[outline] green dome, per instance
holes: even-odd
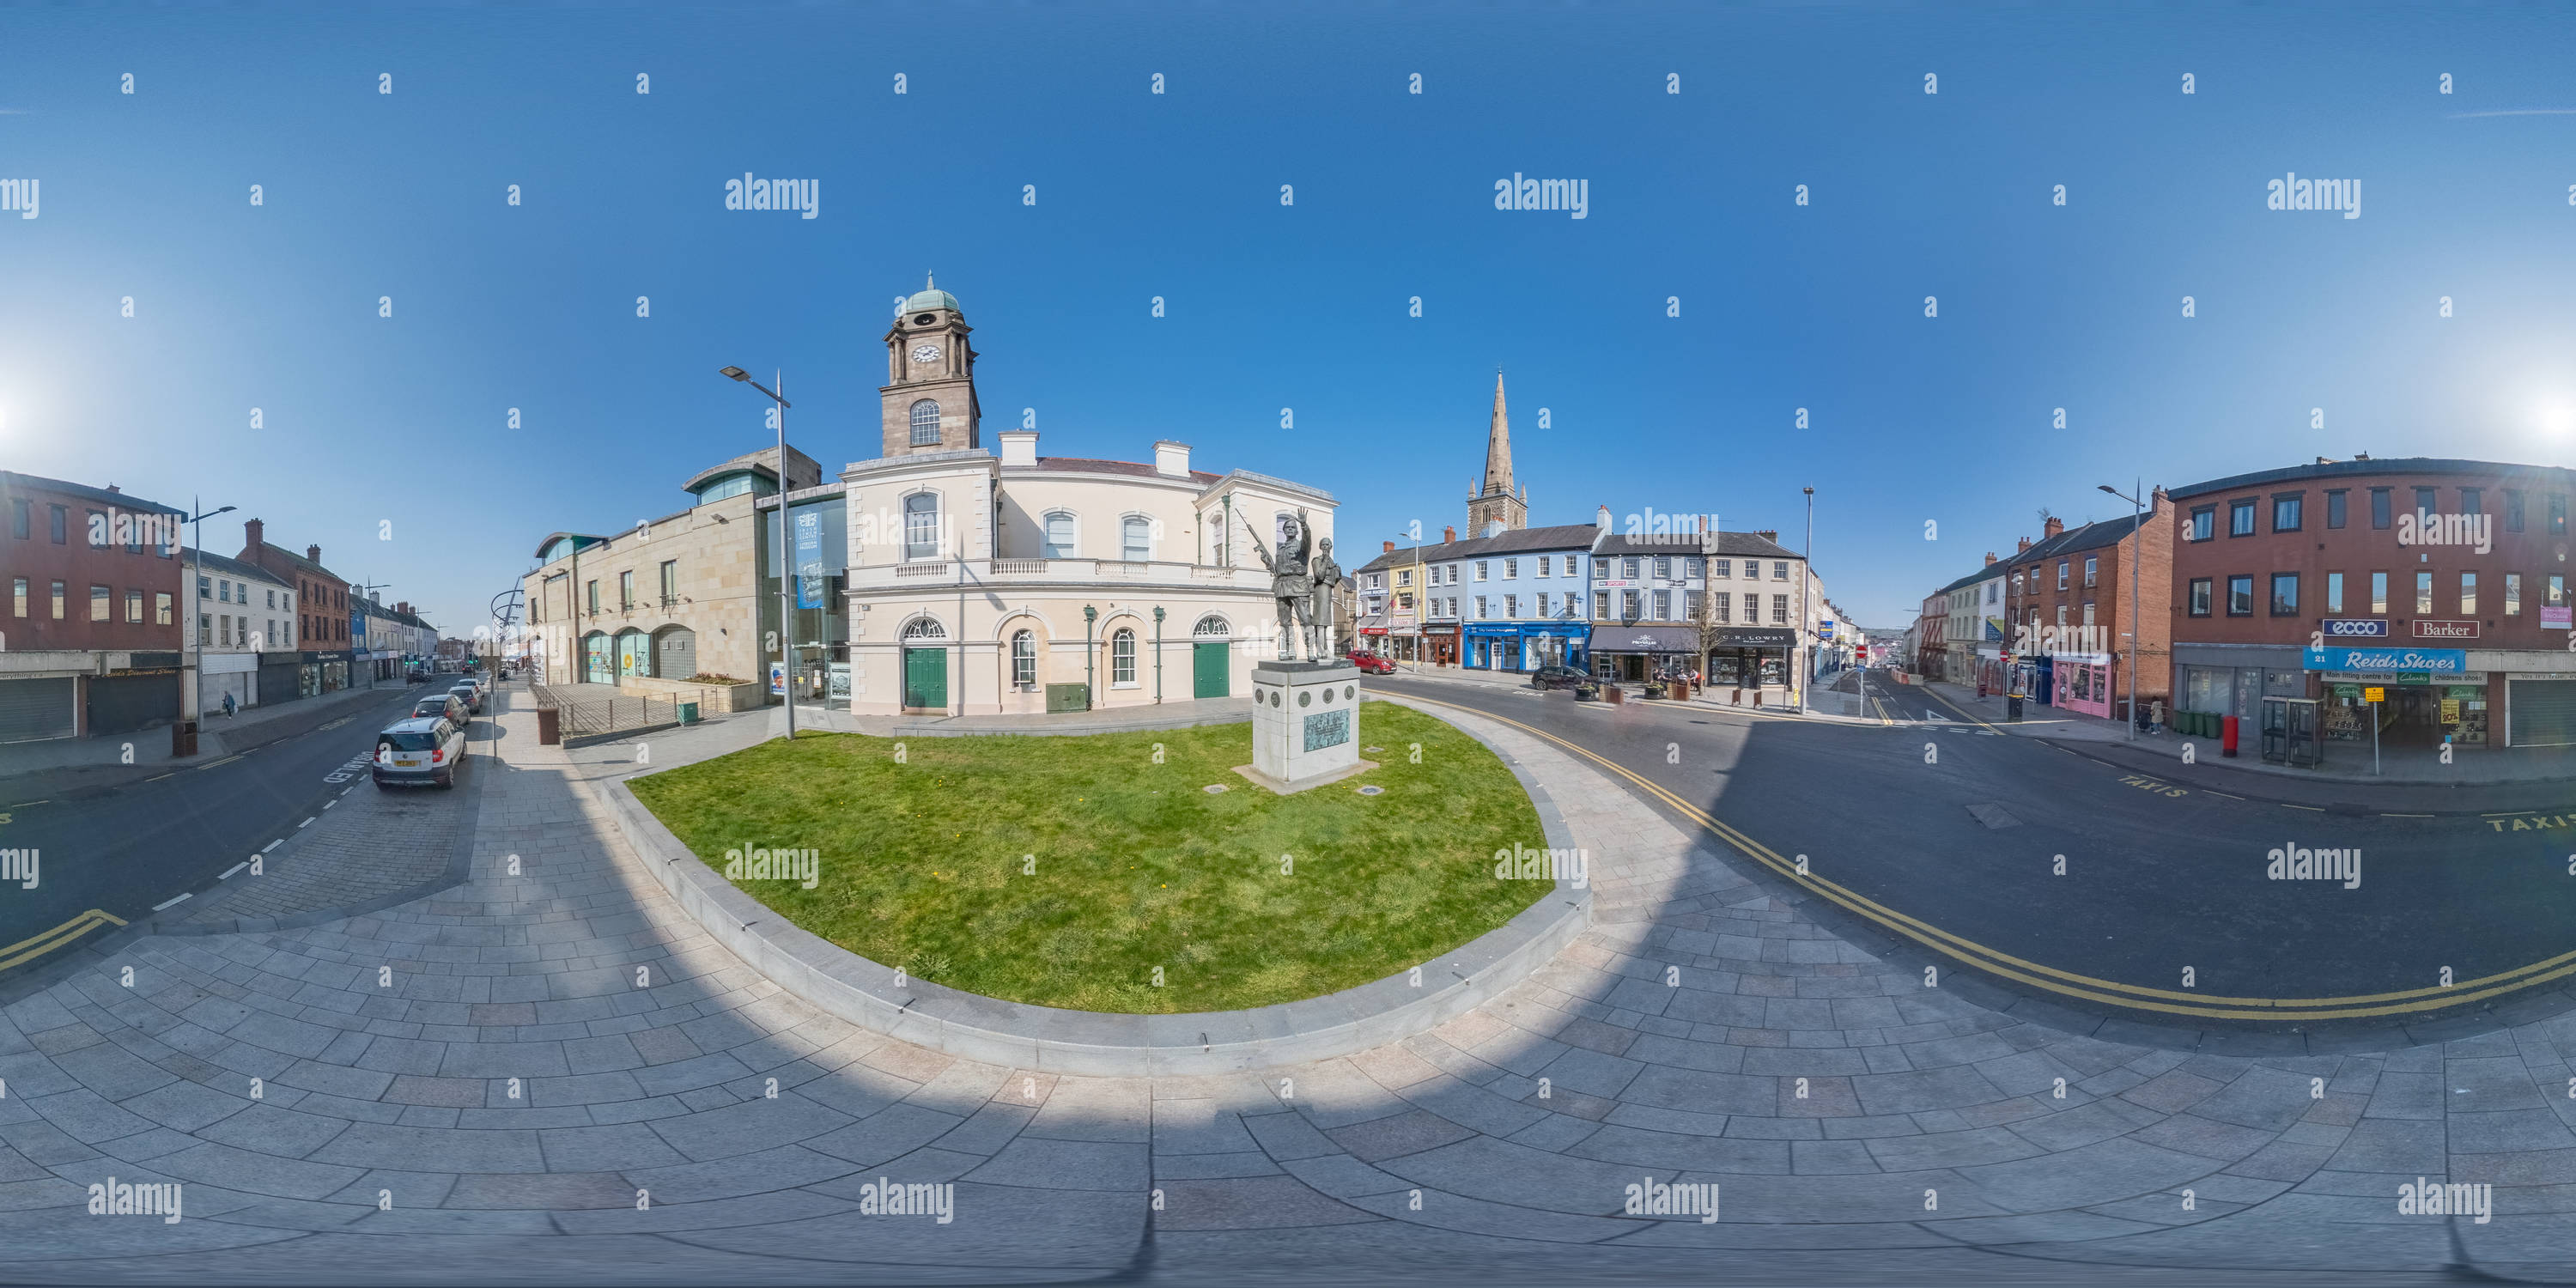
[[[913,295],[906,300],[902,312],[909,313],[942,308],[962,316],[962,311],[954,297],[947,292],[935,289],[926,289]]]

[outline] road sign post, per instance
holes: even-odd
[[[2377,718],[2377,707],[2385,698],[2384,687],[2371,686],[2364,689],[2365,700],[2370,705],[2374,759],[2374,776],[2382,774],[2379,743],[2379,722]]]

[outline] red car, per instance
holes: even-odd
[[[1352,650],[1346,654],[1346,660],[1365,673],[1374,674],[1390,674],[1395,672],[1396,668],[1392,662],[1366,650]]]

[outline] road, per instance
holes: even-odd
[[[1576,703],[1570,694],[1396,676],[1376,680],[1381,690],[1491,713],[1588,751],[1640,780],[1629,785],[1669,818],[1734,853],[1769,850],[1775,870],[1805,861],[1812,882],[1776,870],[1783,884],[1848,894],[1831,900],[1879,940],[1908,943],[2025,996],[2084,1013],[2168,1023],[2270,1019],[2365,1023],[2421,1020],[2575,972],[2576,862],[2568,830],[2500,831],[2486,813],[2565,806],[2565,788],[2543,785],[2474,789],[2277,781],[2223,768],[2166,766],[2173,754],[2104,745],[2069,747],[1985,730],[1914,687],[1868,678],[1869,710],[1890,723],[1844,723],[1741,714],[1691,703]],[[2269,851],[2295,847],[2361,851],[2360,882],[2269,878]]]
[[[165,901],[215,885],[221,873],[318,818],[342,790],[371,783],[365,766],[380,728],[406,713],[415,698],[446,687],[454,678],[442,676],[435,683],[383,687],[378,697],[353,699],[255,726],[245,733],[265,739],[212,762],[178,769],[75,769],[0,780],[0,847],[39,850],[39,881],[33,890],[14,882],[0,885],[0,946],[21,944],[95,908],[130,923]],[[0,948],[0,979],[43,961],[47,953],[14,962],[28,950]]]

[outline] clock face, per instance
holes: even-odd
[[[924,344],[913,349],[910,356],[914,362],[927,364],[937,361],[941,355],[941,349],[935,345]]]

